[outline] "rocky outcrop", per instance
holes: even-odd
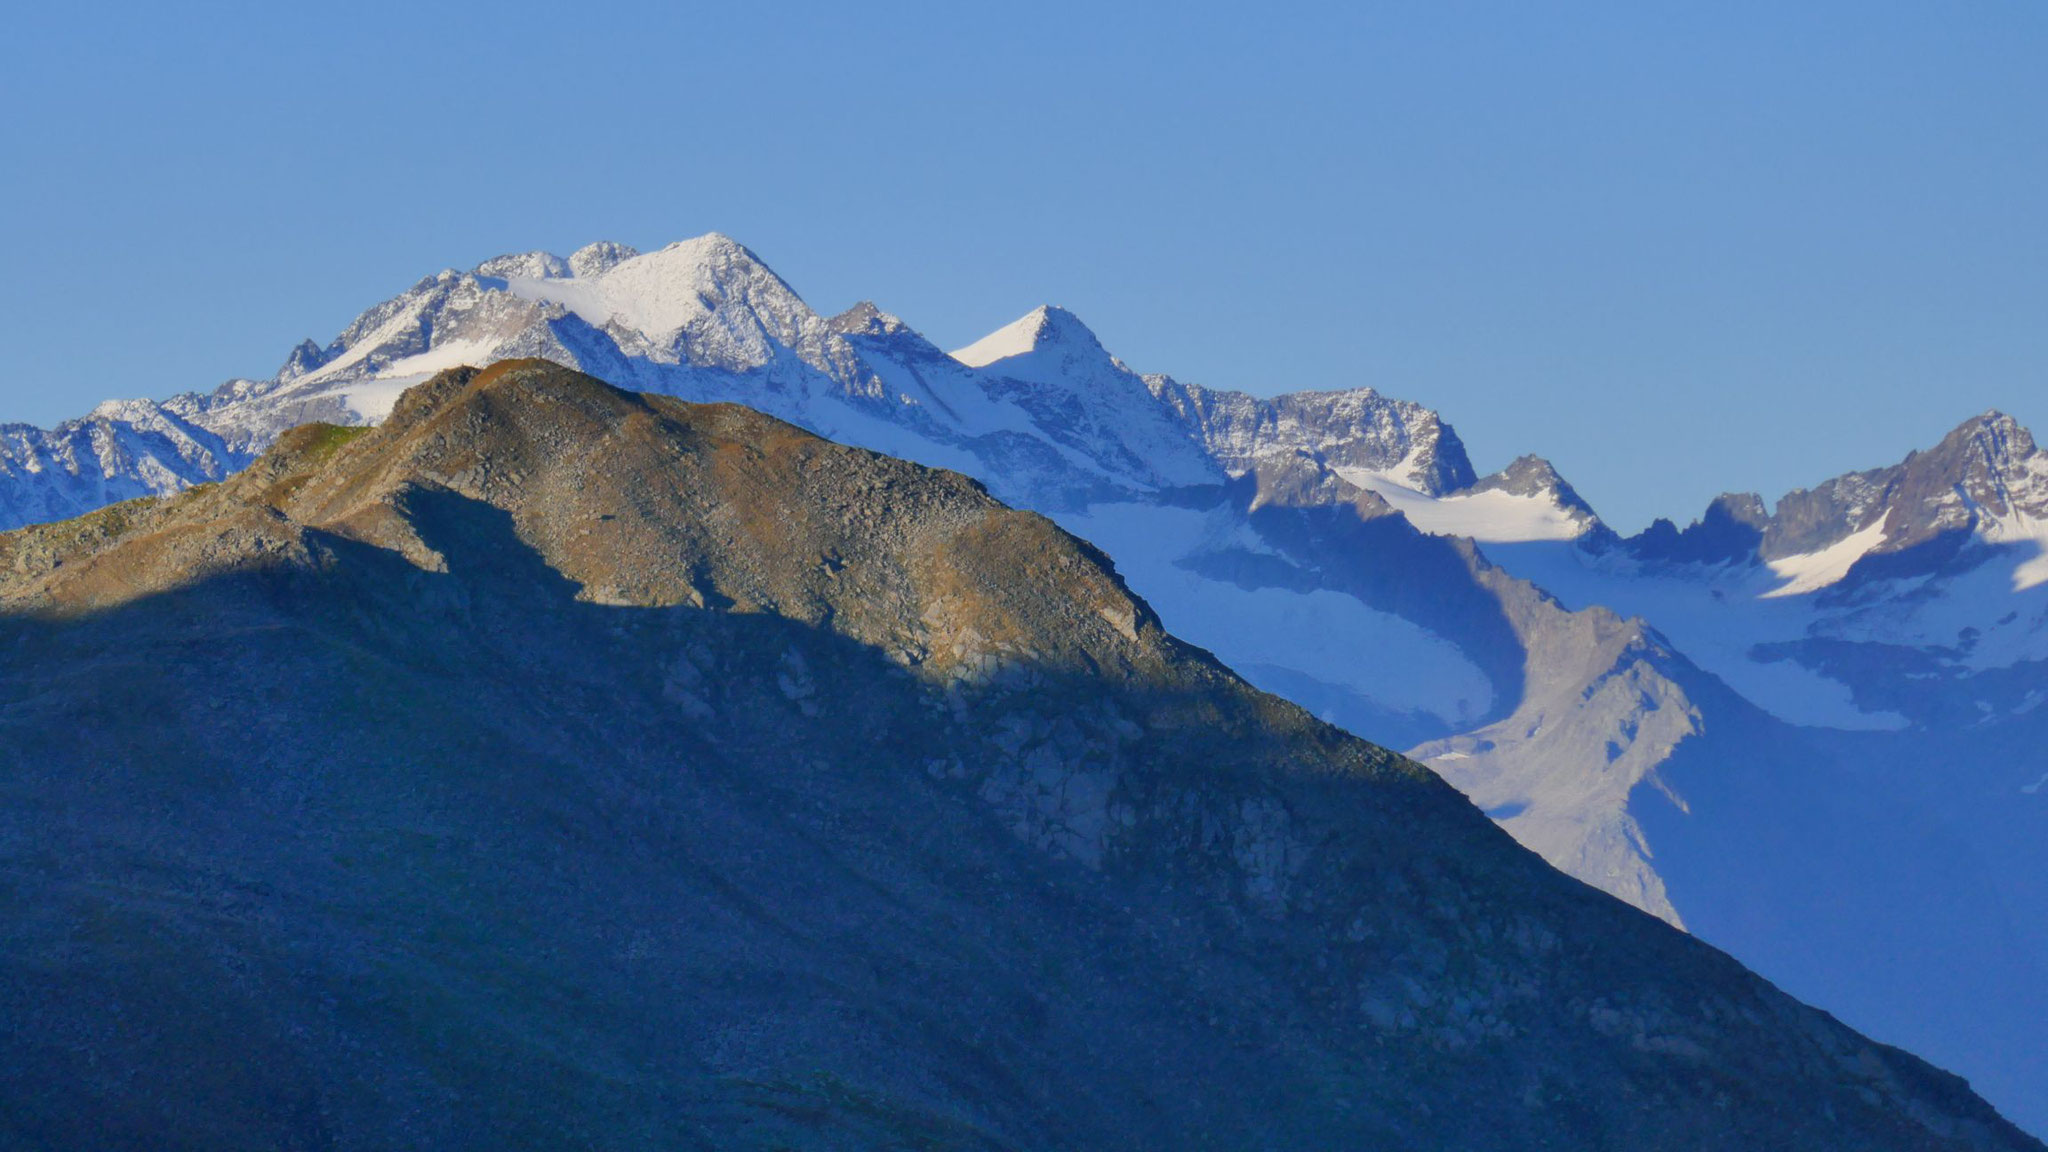
[[[1990,411],[1961,424],[1931,449],[1913,452],[1899,464],[1842,475],[1813,488],[1793,490],[1768,511],[1756,494],[1723,495],[1710,506],[1704,518],[1682,532],[1663,519],[1628,544],[1645,559],[1691,562],[1769,561],[1821,552],[1869,529],[1880,531],[1847,579],[1908,574],[1897,563],[1946,540],[1967,536],[2016,517],[2032,521],[2048,519],[2048,453],[2038,448],[2027,430],[2006,414]],[[1955,548],[1944,550],[1936,559],[1949,559]]]
[[[1233,476],[1250,472],[1263,460],[1304,450],[1315,452],[1327,465],[1378,472],[1428,495],[1445,495],[1468,487],[1477,479],[1456,432],[1434,412],[1415,403],[1390,399],[1369,388],[1321,392],[1297,392],[1266,398],[1197,386],[1159,377],[1152,382],[1155,393],[1196,431],[1209,453]]]

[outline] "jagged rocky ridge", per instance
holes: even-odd
[[[547,357],[635,387],[696,400],[733,399],[856,441],[880,439],[980,474],[1009,498],[1068,505],[1098,494],[1222,480],[1218,462],[1243,463],[1224,443],[1259,452],[1256,422],[1274,420],[1271,403],[1135,375],[1107,353],[1079,320],[1060,309],[1041,308],[980,344],[981,357],[950,357],[895,318],[866,303],[832,319],[818,316],[747,249],[714,234],[644,255],[614,244],[593,245],[564,260],[542,252],[496,258],[467,273],[442,272],[361,316],[325,348],[303,343],[270,381],[236,380],[209,394],[184,394],[161,404],[135,400],[105,417],[117,431],[169,421],[208,433],[199,447],[164,451],[148,445],[123,455],[62,453],[54,445],[78,438],[69,425],[44,435],[20,426],[0,459],[10,527],[117,498],[135,489],[167,493],[238,468],[281,431],[311,418],[349,424],[378,421],[402,389],[445,367],[523,355]],[[1306,402],[1318,427],[1350,426],[1343,461],[1382,470],[1433,494],[1470,477],[1461,447],[1431,412],[1360,389]],[[1292,405],[1277,417],[1285,429],[1297,427]]]
[[[64,1147],[920,1147],[2037,1148],[1953,1079],[1795,1003],[1718,952],[1542,866],[1426,771],[1253,689],[1165,631],[1097,551],[959,477],[833,444],[750,410],[640,396],[531,360],[447,373],[405,394],[378,430],[302,427],[225,483],[0,537],[0,645],[15,661],[1,685],[5,928],[0,1127],[10,1144]]]
[[[872,304],[822,318],[742,246],[713,235],[641,255],[616,245],[510,256],[432,277],[366,314],[328,346],[302,345],[273,380],[233,382],[211,394],[103,407],[94,421],[0,439],[0,508],[24,522],[215,478],[243,465],[285,428],[304,420],[376,421],[406,386],[451,365],[537,353],[655,393],[746,403],[838,439],[977,476],[1001,499],[1046,512],[1107,551],[1170,627],[1252,679],[1355,731],[1420,755],[1549,861],[1719,945],[1857,1025],[1965,1071],[2004,1108],[2048,1131],[2048,1036],[2019,1022],[2048,1017],[2048,882],[2038,830],[2048,736],[2048,562],[2040,559],[2041,455],[2018,427],[1995,415],[1967,424],[1931,453],[1789,496],[1772,519],[1756,497],[1724,499],[1699,526],[1618,542],[1551,465],[1533,456],[1480,479],[1448,425],[1427,409],[1364,389],[1258,398],[1131,372],[1074,315],[1047,307],[951,355]]]
[[[1913,453],[1897,465],[1848,474],[1781,497],[1772,512],[1755,493],[1727,494],[1714,501],[1703,518],[1682,532],[1666,519],[1629,541],[1631,551],[1644,559],[1715,562],[1777,561],[1838,548],[1861,535],[1873,536],[1849,562],[1842,578],[1849,582],[1928,572],[1953,556],[1968,536],[2029,537],[2034,523],[2048,519],[2048,459],[2025,428],[2003,413],[1992,411],[1961,424],[1932,449]],[[1917,566],[1902,559],[1918,551],[1928,563]]]
[[[153,494],[178,491],[193,484],[215,481],[247,464],[250,455],[230,449],[218,435],[177,415],[166,407],[147,401],[108,401],[88,415],[47,430],[19,423],[0,425],[0,524],[8,528],[77,516],[115,502]]]

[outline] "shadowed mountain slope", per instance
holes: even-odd
[[[379,429],[299,428],[227,482],[0,537],[0,1020],[0,1146],[61,1148],[730,1147],[903,1148],[2037,1148],[1952,1078],[1796,1003],[1715,951],[1542,865],[1429,772],[1260,692],[1165,632],[1095,550],[961,477],[830,443],[750,410],[635,395],[540,361],[444,373],[405,394]]]

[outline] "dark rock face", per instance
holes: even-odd
[[[1549,461],[1534,455],[1523,455],[1499,472],[1472,483],[1468,490],[1474,492],[1498,490],[1511,495],[1526,496],[1555,495],[1562,507],[1592,515],[1592,509],[1563,478]]]
[[[1882,526],[1884,539],[1844,582],[1847,587],[1871,580],[1926,574],[1953,559],[1956,546],[1985,518],[2048,513],[2048,463],[2027,430],[2006,414],[1992,411],[1962,423],[1932,449],[1916,451],[1899,464],[1839,476],[1812,489],[1789,492],[1769,512],[1754,493],[1718,497],[1701,520],[1681,532],[1665,519],[1625,543],[1642,559],[1710,563],[1753,559],[1770,560],[1820,551],[1859,531]]]
[[[1649,529],[1628,541],[1633,552],[1643,559],[1673,563],[1723,564],[1752,562],[1756,558],[1766,536],[1769,517],[1759,496],[1750,493],[1721,495],[1711,504],[1702,519],[1680,531],[1669,520],[1658,518]]]
[[[279,379],[294,379],[316,370],[333,358],[329,353],[311,339],[306,339],[293,349],[277,374]]]
[[[1543,866],[1427,771],[1262,694],[1167,634],[1095,551],[961,477],[834,445],[748,410],[636,396],[542,362],[514,362],[421,385],[374,431],[305,427],[225,483],[0,537],[0,967],[0,1145],[66,1148],[704,1147],[709,1148],[2037,1148],[1951,1078],[1803,1007],[1706,947]]]

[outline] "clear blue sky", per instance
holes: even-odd
[[[329,338],[358,311],[431,272],[504,252],[616,239],[646,247],[716,229],[747,242],[824,312],[869,296],[950,347],[1048,301],[1072,307],[1133,367],[1256,392],[1366,384],[1440,408],[1486,471],[1525,451],[1548,455],[1619,528],[1694,514],[1721,489],[1786,490],[1852,467],[1882,465],[1994,405],[2048,431],[2048,4],[1948,2],[1163,5],[656,4],[30,5],[12,13],[0,54],[0,225],[10,269],[0,280],[0,326],[11,361],[0,383],[0,418],[55,422],[109,395],[163,395],[269,373],[300,337]]]

